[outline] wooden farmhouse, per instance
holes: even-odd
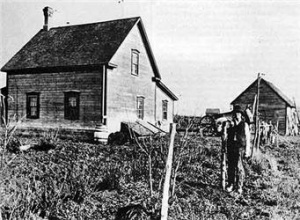
[[[155,125],[164,130],[168,131],[170,122],[173,122],[174,102],[178,99],[161,80],[161,76],[149,43],[142,20],[138,17],[87,24],[48,28],[48,16],[45,12],[45,26],[26,45],[9,60],[1,70],[7,73],[7,81],[8,95],[14,99],[8,105],[8,117],[15,115],[19,118],[26,117],[21,126],[39,128],[54,128],[59,126],[63,128],[89,130],[101,123],[107,126],[109,132],[119,131],[121,122],[131,122],[139,120]]]
[[[275,86],[270,82],[260,77],[259,96],[259,107],[258,111],[259,113],[260,119],[268,123],[271,121],[273,125],[278,125],[278,130],[280,134],[288,135],[297,130],[298,123],[298,119],[296,109],[294,103]],[[230,103],[233,105],[239,104],[244,110],[247,105],[253,105],[255,97],[257,93],[258,80],[256,80],[245,90],[236,98]]]

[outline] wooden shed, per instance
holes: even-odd
[[[270,122],[271,121],[273,125],[278,125],[278,130],[280,134],[284,135],[289,135],[293,133],[299,133],[297,128],[298,124],[298,120],[295,105],[285,94],[270,82],[260,77],[259,88],[259,106],[258,110],[260,117],[260,119],[266,122]],[[231,102],[232,106],[237,104],[244,108],[248,105],[253,105],[257,93],[258,79],[257,79],[247,88]]]

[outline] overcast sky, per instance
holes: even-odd
[[[1,36],[0,47],[0,63],[1,67],[43,27],[43,7],[50,6],[55,10],[50,22],[50,26],[64,26],[68,22],[73,25],[137,16],[142,18],[155,57],[162,76],[162,80],[180,99],[176,107],[176,112],[181,114],[196,115],[202,115],[206,108],[220,108],[222,112],[229,110],[229,104],[235,98],[255,80],[258,73],[265,73],[264,78],[270,81],[292,99],[295,97],[298,105],[300,105],[300,75],[300,61],[299,57],[300,47],[300,2],[291,0],[283,1],[233,1],[167,0],[130,1],[126,0],[118,4],[118,0],[96,1],[31,1],[1,0],[0,32]]]

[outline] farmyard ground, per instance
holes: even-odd
[[[147,155],[135,144],[128,144],[121,146],[108,146],[92,143],[86,143],[74,140],[50,140],[44,137],[40,138],[26,138],[17,136],[12,143],[20,142],[24,144],[34,143],[42,147],[23,152],[14,153],[2,150],[2,161],[0,173],[0,204],[3,219],[115,219],[117,211],[126,206],[141,204],[144,213],[144,219],[155,218],[155,210],[159,214],[164,168],[164,161],[168,144],[168,139],[160,138],[147,144],[152,149],[153,193],[151,198],[149,188],[149,169]],[[239,196],[222,191],[220,187],[220,141],[218,137],[204,138],[195,135],[187,137],[185,152],[181,154],[182,162],[178,169],[174,193],[170,200],[169,219],[258,219],[300,219],[300,137],[294,137],[282,139],[278,146],[266,146],[262,148],[260,156],[257,160],[249,160],[246,164],[247,177],[243,194]],[[178,148],[182,147],[182,139],[177,137],[175,143],[175,149],[174,166],[180,159]]]

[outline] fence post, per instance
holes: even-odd
[[[224,134],[222,135],[225,137],[222,137],[222,141],[221,158],[221,185],[223,190],[225,190],[226,184],[226,176],[227,172],[226,165],[227,155],[226,157],[227,153],[227,136],[226,138]]]
[[[0,90],[0,127],[2,127],[2,114],[3,110],[2,99],[2,95]]]
[[[170,182],[172,166],[173,155],[174,143],[175,136],[176,130],[176,123],[171,123],[170,126],[170,140],[168,154],[166,165],[166,170],[164,186],[163,191],[162,207],[161,212],[161,220],[167,220],[168,216],[168,206],[169,194]]]

